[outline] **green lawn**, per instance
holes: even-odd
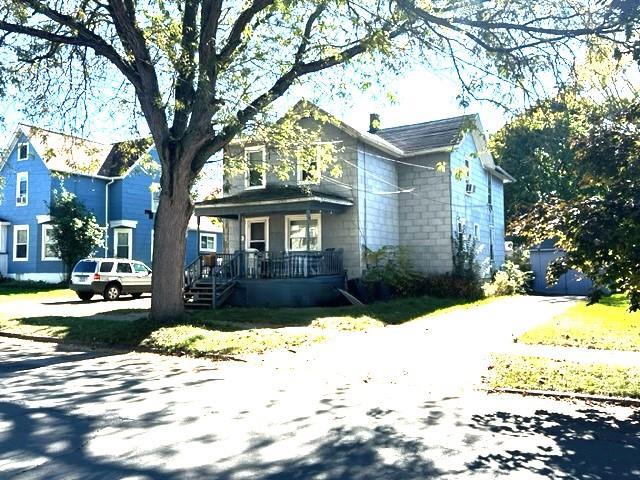
[[[0,331],[10,333],[32,336],[52,337],[70,343],[109,346],[121,346],[136,347],[141,345],[162,353],[185,354],[196,356],[208,356],[259,353],[269,350],[298,347],[323,341],[343,331],[361,331],[404,322],[433,313],[446,311],[452,308],[466,308],[487,302],[487,300],[461,305],[462,300],[421,297],[377,303],[363,307],[312,308],[302,309],[266,309],[228,308],[215,311],[200,311],[189,314],[187,320],[176,324],[159,327],[146,319],[147,311],[140,310],[140,319],[125,321],[113,319],[119,314],[131,316],[132,311],[111,312],[107,318],[94,317],[90,318],[53,317],[12,319],[0,318]]]
[[[491,388],[507,388],[569,392],[613,396],[640,398],[640,368],[603,364],[589,364],[555,360],[537,357],[504,355],[495,355],[493,363],[493,367],[490,373],[489,384]]]
[[[583,302],[570,308],[547,323],[539,326],[523,334],[518,340],[524,343],[617,350],[640,351],[640,312],[628,313],[625,296],[615,295],[604,299],[600,303],[588,306]]]
[[[51,284],[43,282],[7,280],[0,281],[0,303],[23,299],[35,298],[42,299],[68,295],[72,293],[68,288],[67,283],[55,284]]]

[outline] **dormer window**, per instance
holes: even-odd
[[[252,188],[264,188],[266,185],[266,151],[264,146],[260,146],[256,147],[249,147],[245,149],[245,161],[246,165],[245,186],[247,189]]]
[[[18,152],[18,160],[22,161],[28,159],[29,153],[29,144],[25,142],[23,143],[19,143],[17,148]]]

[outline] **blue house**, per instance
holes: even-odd
[[[95,256],[137,259],[152,266],[154,215],[158,205],[160,168],[156,150],[153,146],[145,147],[142,141],[129,141],[108,145],[27,125],[19,125],[0,161],[0,176],[2,180],[0,207],[0,275],[16,279],[58,282],[64,278],[64,269],[52,242],[49,206],[57,193],[64,189],[74,194],[105,228],[105,241],[103,247],[94,252]],[[189,224],[185,262],[190,263],[202,253],[222,251],[222,229],[204,217],[198,223],[195,216]]]

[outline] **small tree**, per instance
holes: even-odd
[[[97,221],[95,215],[87,211],[86,207],[79,201],[73,193],[63,190],[54,200],[50,207],[51,224],[52,228],[51,232],[54,245],[64,265],[68,280],[75,264],[81,259],[91,255],[96,248],[103,246],[104,231]]]

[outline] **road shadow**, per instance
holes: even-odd
[[[473,415],[470,426],[474,429],[506,437],[507,448],[503,452],[481,455],[467,465],[471,472],[491,472],[502,475],[529,472],[552,479],[570,479],[613,480],[636,479],[640,478],[640,410],[623,420],[600,410],[592,409],[577,410],[577,416],[537,409],[534,415],[526,416],[502,411],[485,415]],[[535,451],[508,448],[508,444],[518,445],[518,440],[540,435],[555,445],[538,445]]]

